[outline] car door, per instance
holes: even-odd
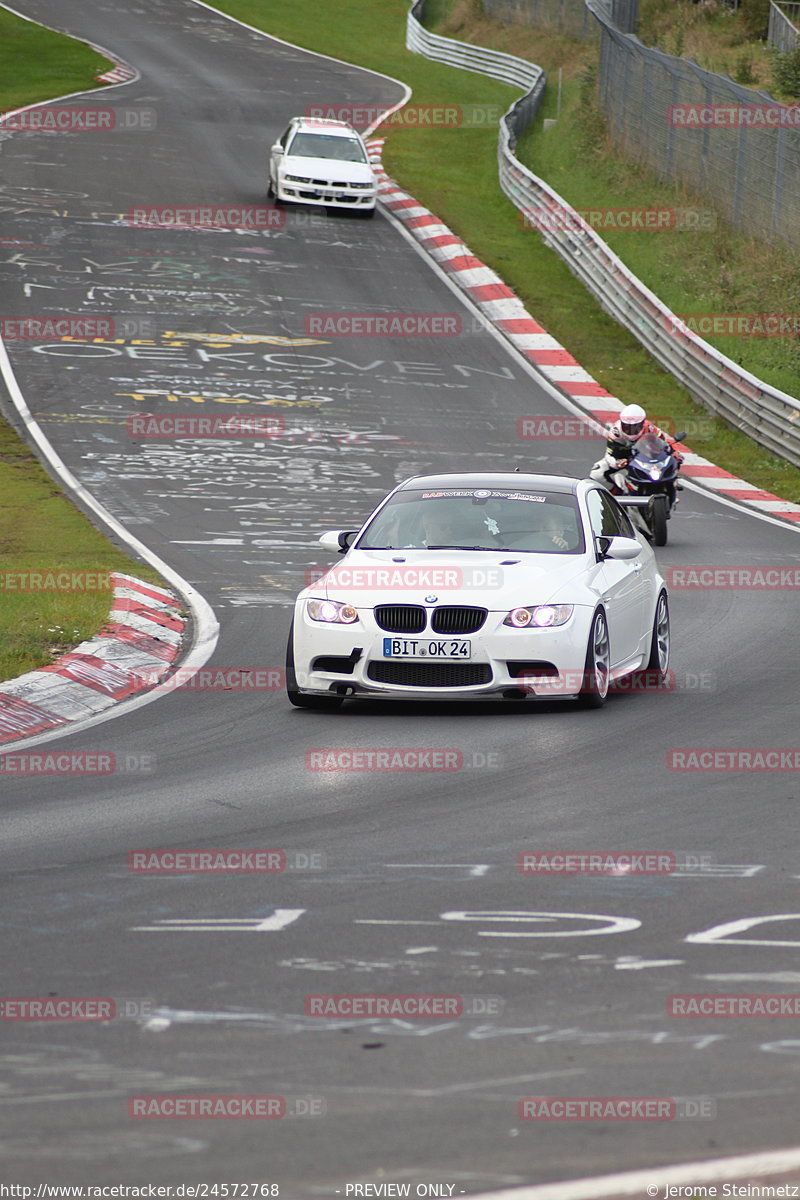
[[[638,653],[648,622],[649,573],[644,569],[644,550],[641,557],[631,560],[605,559],[600,565],[599,590],[606,610],[610,640],[612,668],[632,658]],[[604,489],[596,488],[587,494],[587,504],[594,537],[635,536],[628,518]]]
[[[278,179],[278,167],[282,159],[289,136],[292,130],[291,124],[275,144],[271,147],[270,156],[270,178],[274,187],[277,183]]]

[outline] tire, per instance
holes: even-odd
[[[332,711],[338,709],[343,703],[343,697],[333,696],[305,695],[298,690],[294,666],[293,636],[293,621],[288,636],[286,655],[286,691],[289,702],[295,707],[320,711]]]
[[[595,612],[590,630],[584,667],[583,682],[578,702],[582,708],[601,708],[605,703],[609,691],[610,651],[606,613],[600,609]]]
[[[666,592],[662,591],[659,595],[656,608],[651,639],[649,658],[645,669],[648,674],[653,673],[662,681],[666,677],[670,658],[670,622],[668,597]]]
[[[660,547],[667,545],[667,500],[665,496],[653,496],[651,511],[651,522],[653,541],[655,545]]]
[[[360,210],[360,214],[363,219],[370,219],[374,218],[376,211],[377,206],[373,207],[373,208],[365,210]]]
[[[274,190],[272,184],[271,177],[268,177],[268,181],[266,195],[268,200],[273,199],[275,195]]]

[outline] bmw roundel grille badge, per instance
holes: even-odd
[[[430,594],[425,597],[425,602],[431,604],[437,602],[438,596]]]

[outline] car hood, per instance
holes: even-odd
[[[328,158],[319,158],[296,156],[289,156],[280,163],[280,171],[306,176],[315,179],[345,182],[374,182],[374,174],[369,164],[336,160]]]
[[[563,556],[547,554],[482,551],[390,550],[355,550],[329,568],[323,577],[305,591],[305,595],[350,602],[358,607],[371,608],[378,604],[415,604],[426,603],[479,605],[493,611],[503,611],[516,606],[551,602],[590,603],[583,587],[591,578],[595,564],[587,554]]]

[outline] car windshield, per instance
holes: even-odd
[[[357,138],[319,133],[298,132],[293,139],[288,150],[289,155],[316,158],[322,158],[343,161],[364,163],[368,161],[360,142]]]
[[[572,494],[506,489],[455,488],[430,490],[405,490],[397,493],[370,523],[358,543],[358,549],[427,549],[446,548],[556,554],[574,554],[584,552],[584,541],[576,500]]]

